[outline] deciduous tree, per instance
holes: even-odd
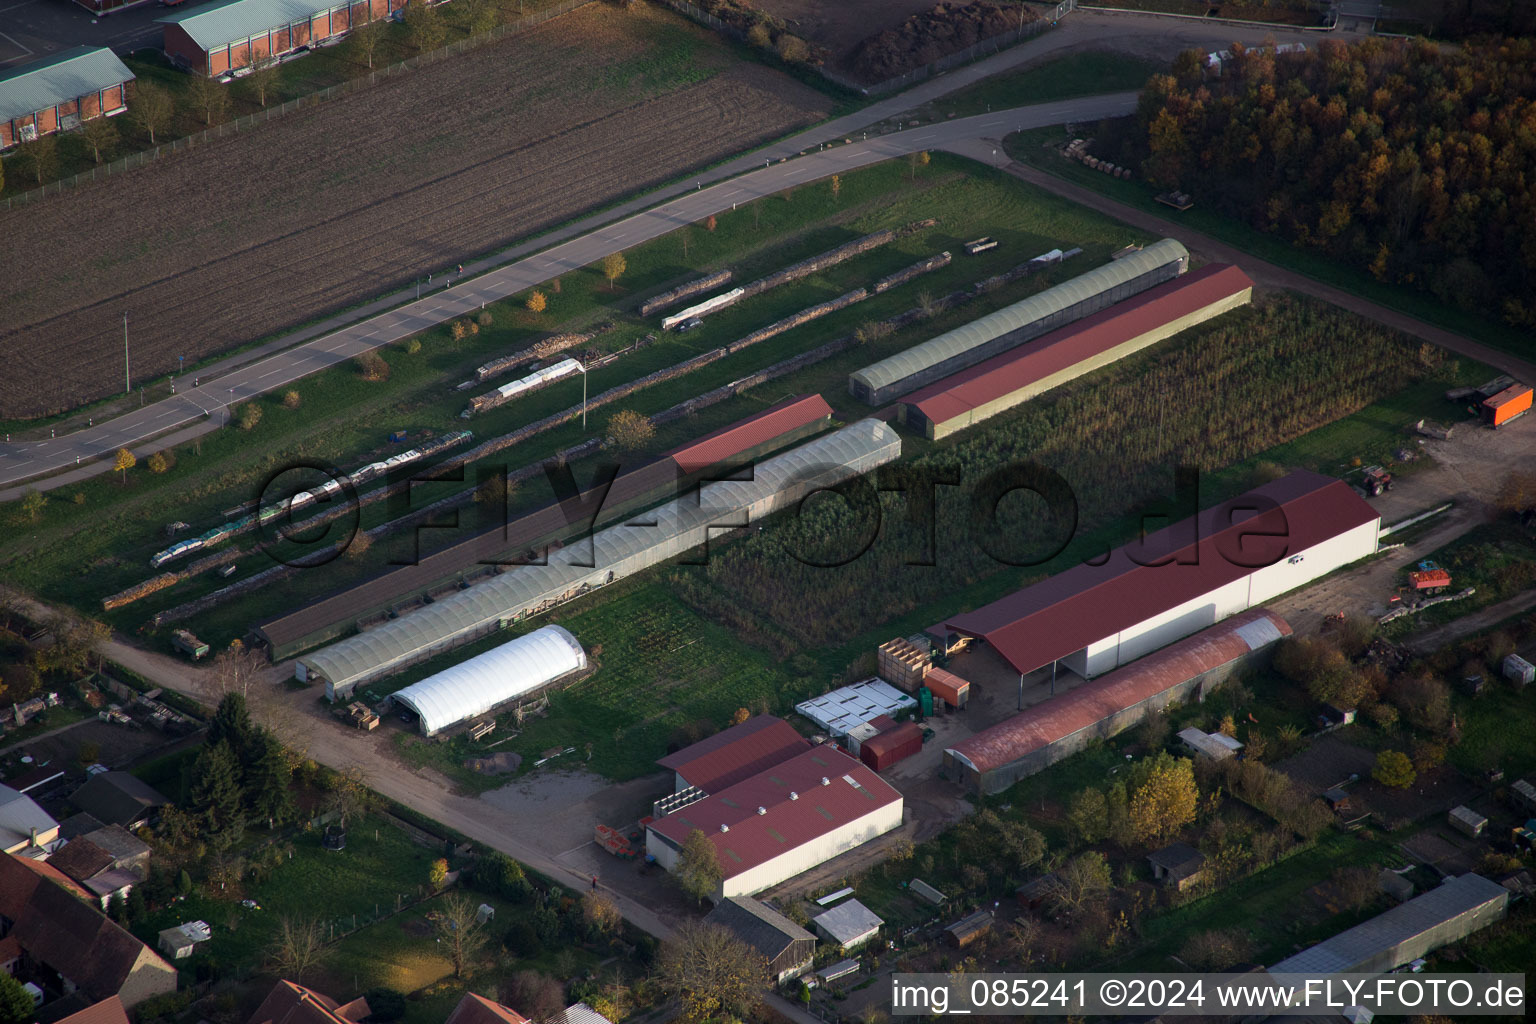
[[[617,279],[627,271],[627,263],[622,253],[616,252],[604,257],[601,263],[602,272],[609,284],[610,290],[614,289]]]
[[[54,177],[57,167],[57,151],[58,145],[56,135],[49,133],[23,143],[18,147],[17,158],[29,171],[39,186]]]
[[[269,96],[276,84],[280,65],[276,57],[249,46],[241,62],[241,66],[248,70],[246,81],[262,107],[266,107]]]
[[[1048,888],[1047,897],[1058,912],[1074,917],[1091,903],[1108,892],[1111,885],[1111,870],[1103,855],[1095,851],[1087,851],[1071,859],[1055,872],[1055,876]]]
[[[128,448],[120,448],[117,452],[114,459],[114,469],[122,474],[122,482],[126,485],[126,472],[137,465],[137,458]]]
[[[138,82],[135,87],[133,98],[129,106],[128,115],[131,120],[148,138],[151,145],[156,145],[156,135],[168,126],[174,114],[174,104],[170,94],[163,88],[150,82]]]
[[[611,417],[608,423],[608,436],[619,451],[634,451],[642,449],[654,438],[655,429],[649,417],[632,410],[622,410]]]
[[[35,1019],[36,1013],[32,995],[23,987],[23,983],[9,973],[0,972],[0,1024],[28,1024]]]
[[[702,830],[694,829],[688,835],[679,854],[675,875],[684,891],[700,902],[714,893],[723,878],[723,874],[714,845]]]
[[[444,37],[445,31],[441,16],[436,7],[423,0],[410,0],[405,10],[405,20],[412,44],[419,53],[433,50],[440,46]]]
[[[304,975],[316,969],[328,959],[330,951],[326,944],[326,929],[322,922],[314,918],[303,919],[285,916],[278,921],[278,933],[268,951],[268,961],[278,976],[302,983]]]
[[[1092,844],[1106,837],[1109,830],[1108,807],[1104,794],[1097,789],[1085,788],[1073,796],[1067,812],[1067,817],[1082,842]]]
[[[525,304],[528,311],[536,315],[545,312],[547,305],[547,300],[544,294],[540,291],[535,290],[528,297]]]
[[[1406,754],[1393,750],[1385,750],[1378,753],[1372,772],[1372,778],[1383,785],[1393,788],[1404,789],[1412,785],[1417,776],[1411,760]]]
[[[1129,808],[1131,823],[1139,843],[1162,844],[1195,819],[1199,794],[1190,760],[1162,753],[1155,760],[1146,780],[1131,794]]]
[[[662,986],[682,1003],[686,1019],[699,1022],[746,1017],[765,978],[766,965],[762,957],[726,929],[705,922],[686,921],[663,944],[657,967]]]
[[[452,965],[454,978],[461,978],[473,967],[488,938],[484,924],[478,920],[478,904],[463,894],[452,894],[440,899],[438,910],[440,915],[436,922],[439,944]]]
[[[202,113],[205,125],[210,126],[217,120],[221,121],[228,106],[228,96],[224,85],[212,76],[193,74],[190,78],[187,89],[187,97],[192,106]]]
[[[20,508],[22,514],[29,522],[37,522],[47,502],[47,497],[35,488],[31,488],[26,491],[21,499]]]
[[[92,152],[95,163],[100,164],[104,154],[109,155],[119,141],[119,132],[113,120],[104,116],[100,116],[86,121],[82,127],[82,137]]]
[[[374,68],[375,57],[378,49],[383,40],[387,25],[385,21],[372,19],[370,8],[368,20],[356,26],[351,30],[349,44],[355,54],[370,70]]]

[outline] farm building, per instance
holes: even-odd
[[[812,925],[824,938],[847,950],[852,950],[874,938],[885,922],[856,899],[850,899],[831,909],[812,918]]]
[[[136,77],[110,49],[81,46],[0,73],[0,150],[56,132],[71,130],[85,120],[120,114],[126,110],[129,85]]]
[[[163,24],[163,50],[172,61],[202,75],[216,76],[242,68],[251,55],[278,57],[335,40],[350,30],[355,21],[358,25],[372,18],[383,18],[405,6],[403,0],[226,0],[159,17],[156,21]]]
[[[860,757],[863,743],[874,738],[883,732],[896,726],[896,722],[890,715],[882,715],[852,727],[841,739],[841,745],[851,756]]]
[[[785,447],[801,439],[826,418],[822,408],[808,397],[791,400],[730,425],[728,439],[712,435],[695,443],[709,446],[690,453],[688,444],[669,454],[627,464],[610,483],[599,474],[593,483],[564,501],[551,490],[549,500],[527,512],[419,558],[414,564],[398,567],[257,625],[255,630],[276,662],[357,630],[362,623],[397,615],[419,601],[429,600],[496,573],[500,567],[544,560],[548,548],[590,532],[687,493],[713,466],[694,472],[683,469],[710,457],[726,463]]]
[[[917,710],[917,701],[879,679],[869,679],[838,689],[796,705],[796,711],[834,738],[841,739],[857,726],[884,715],[894,717],[903,711],[910,712]]]
[[[928,629],[946,652],[957,635],[988,643],[1021,676],[1043,667],[1058,665],[1089,679],[1247,608],[1252,608],[1376,551],[1380,515],[1343,482],[1308,471],[1297,471],[1118,549],[1092,564],[1081,564],[974,611],[958,615]]]
[[[993,356],[1185,273],[1189,255],[1182,243],[1165,238],[1123,258],[1100,267],[852,373],[848,381],[851,394],[860,401],[877,406],[967,368]]]
[[[1446,879],[1441,885],[1268,968],[1271,974],[1292,973],[1314,975],[1349,972],[1378,973],[1389,971],[1504,918],[1510,894],[1501,885],[1471,873]]]
[[[547,625],[395,692],[390,699],[412,712],[423,735],[432,736],[586,669],[587,655],[576,638],[559,625]]]
[[[670,872],[676,868],[681,850],[692,831],[701,830],[714,846],[723,877],[714,898],[751,895],[808,870],[902,825],[904,804],[901,795],[862,764],[829,745],[810,748],[743,781],[680,808],[646,825],[646,852]]]
[[[674,772],[675,793],[694,788],[710,793],[726,788],[804,751],[811,745],[784,720],[770,715],[758,715],[658,760],[657,764]]]
[[[811,393],[786,399],[757,414],[717,430],[669,451],[665,456],[676,462],[685,475],[750,462],[784,445],[817,434],[830,425],[833,410],[820,394]]]
[[[911,720],[893,726],[862,742],[858,754],[859,759],[874,771],[882,772],[903,760],[921,752],[923,745],[923,729]]]
[[[776,985],[806,973],[812,965],[816,941],[815,936],[760,901],[747,897],[729,897],[720,901],[707,916],[705,920],[728,930],[763,958],[769,979]]]
[[[909,394],[898,402],[905,425],[938,440],[1014,407],[1042,393],[1251,301],[1253,281],[1234,265],[1214,264],[1155,286],[1093,314]]]
[[[1502,671],[1505,678],[1513,684],[1517,689],[1529,684],[1536,679],[1536,668],[1530,662],[1516,654],[1509,654],[1502,663]]]
[[[1220,733],[1207,733],[1199,729],[1191,727],[1180,731],[1177,737],[1192,754],[1215,761],[1225,760],[1234,757],[1241,751],[1243,744],[1231,737]]]
[[[1155,880],[1165,886],[1174,888],[1181,892],[1198,884],[1204,877],[1205,855],[1186,843],[1174,843],[1149,855],[1147,859],[1151,866]]]
[[[1259,651],[1292,632],[1285,620],[1267,610],[1253,608],[1120,669],[1084,684],[961,740],[943,753],[948,775],[983,794],[995,794],[1098,741],[1135,726],[1150,713],[1192,696],[1198,699]]]
[[[699,547],[724,529],[747,526],[796,503],[814,491],[867,472],[900,456],[900,440],[891,426],[868,418],[757,464],[750,480],[706,481],[696,491],[676,498],[648,513],[643,527],[620,523],[597,532],[587,541],[552,552],[543,564],[520,564],[362,634],[348,638],[297,660],[295,674],[302,681],[324,680],[328,699],[349,699],[354,687]]]

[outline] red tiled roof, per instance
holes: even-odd
[[[447,1018],[445,1024],[530,1024],[529,1019],[512,1009],[473,993],[466,993]]]
[[[1267,642],[1293,633],[1287,622],[1267,609],[1251,609],[1071,690],[964,739],[948,748],[983,773],[1002,767],[1197,676],[1245,656]]]
[[[930,422],[941,423],[1050,376],[1227,297],[1253,287],[1253,281],[1241,270],[1229,264],[1211,264],[1172,281],[1166,282],[1016,348],[1007,351],[901,398],[900,405],[916,406]]]
[[[694,440],[668,453],[682,468],[684,473],[694,473],[725,462],[745,451],[781,436],[790,431],[831,416],[833,410],[819,394],[812,393],[788,398],[761,412]]]
[[[829,745],[819,745],[754,776],[652,823],[649,828],[681,847],[694,829],[701,829],[714,844],[723,875],[729,879],[901,799],[901,795],[866,766]]]
[[[712,794],[782,762],[808,747],[810,743],[783,720],[769,715],[759,715],[658,760],[658,764],[679,774],[689,784]]]
[[[280,980],[250,1020],[249,1024],[351,1024],[369,1015],[371,1011],[364,999],[359,998],[341,1007],[337,1001],[319,992],[287,980]]]
[[[16,856],[15,860],[43,877],[53,881],[77,897],[84,900],[92,900],[92,896],[74,880],[50,863],[26,857]]]
[[[0,964],[5,964],[19,957],[23,952],[18,938],[13,934],[9,934],[0,940]]]
[[[82,883],[113,866],[115,858],[85,837],[79,837],[68,842],[51,856],[49,864],[76,881]]]
[[[1100,564],[1080,564],[972,612],[963,613],[929,629],[937,636],[949,631],[985,639],[1018,673],[1030,672],[1276,562],[1378,518],[1379,514],[1345,483],[1310,471],[1297,471],[1111,552]]]
[[[114,994],[60,1020],[56,1024],[130,1024],[123,1002],[120,997]]]

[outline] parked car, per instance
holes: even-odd
[[[703,325],[704,321],[698,317],[691,317],[679,324],[676,329],[677,333],[683,333],[694,329]]]

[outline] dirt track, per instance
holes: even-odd
[[[120,388],[122,313],[129,313],[135,378],[175,371],[178,355],[190,362],[341,308],[655,184],[824,116],[826,98],[780,74],[736,61],[715,37],[669,14],[641,6],[628,13],[595,4],[520,36],[443,61],[125,175],[0,215],[0,305],[1,417],[36,416]]]

